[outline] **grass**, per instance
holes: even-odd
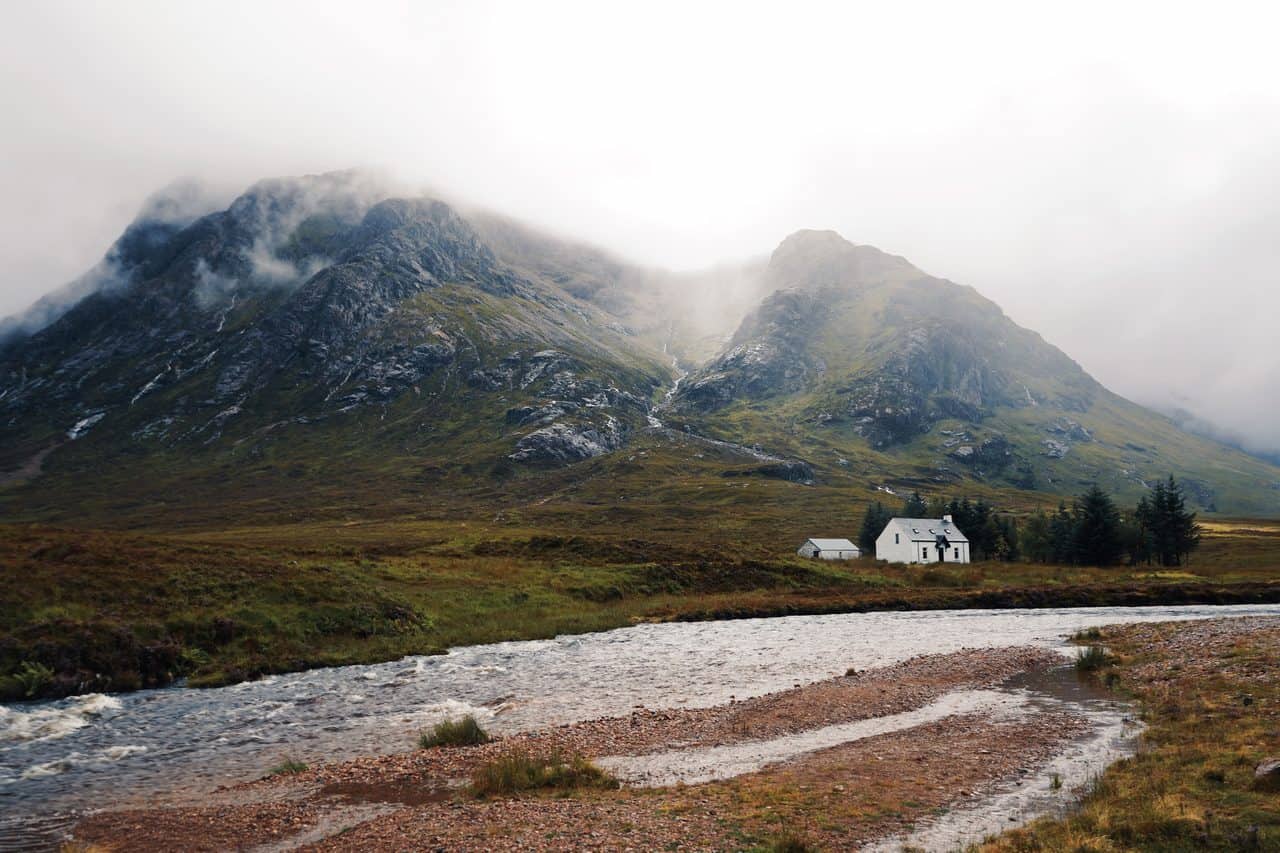
[[[803,836],[797,833],[786,833],[771,842],[767,849],[768,853],[817,853],[818,848],[812,844]]]
[[[794,832],[789,832],[781,835],[769,842],[763,849],[764,853],[816,853],[819,849],[807,840],[805,836]]]
[[[282,759],[280,763],[272,768],[268,773],[269,776],[273,776],[292,775],[304,772],[308,769],[308,764],[287,756]]]
[[[1111,655],[1104,646],[1097,645],[1091,645],[1078,653],[1075,663],[1076,669],[1081,672],[1094,672],[1112,664],[1113,660]]]
[[[1234,641],[1178,646],[1152,646],[1150,631],[1165,639],[1187,629],[1185,623],[1108,629],[1119,689],[1138,699],[1146,728],[1137,754],[1108,767],[1076,809],[1063,819],[1043,819],[980,844],[981,853],[1028,853],[1032,851],[1160,851],[1164,853],[1198,850],[1280,850],[1280,796],[1254,786],[1254,766],[1276,752],[1276,721],[1280,708],[1280,630],[1260,630]]]
[[[630,509],[626,503],[576,516],[575,526],[549,526],[509,516],[502,519],[306,521],[284,525],[159,532],[57,528],[39,525],[0,524],[0,701],[165,685],[185,676],[193,687],[220,685],[282,671],[384,660],[462,645],[604,630],[641,622],[873,610],[1249,601],[1280,599],[1280,523],[1244,521],[1211,531],[1193,566],[1198,582],[1153,577],[1145,568],[1097,568],[985,563],[934,571],[862,559],[839,564],[802,559],[780,545],[797,526],[773,504],[799,485],[758,481],[759,502],[749,511],[724,514],[717,498],[706,508],[693,500],[671,524],[650,516],[644,526],[610,527]]]
[[[585,758],[577,755],[566,757],[557,752],[545,755],[536,755],[520,749],[512,749],[478,768],[472,777],[471,790],[479,797],[506,795],[542,789],[569,790],[582,788],[601,789],[615,789],[620,786],[616,779]]]
[[[483,744],[490,742],[490,737],[473,716],[469,715],[457,720],[447,720],[437,723],[430,731],[422,732],[419,737],[419,747],[423,749],[446,746],[466,746]]]

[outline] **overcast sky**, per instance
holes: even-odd
[[[1280,449],[1280,63],[1278,16],[1267,4],[979,3],[508,3],[33,2],[0,8],[0,315],[12,313],[94,264],[151,191],[183,175],[238,189],[263,177],[370,166],[603,245],[639,261],[680,269],[765,253],[798,227],[827,228],[908,258],[930,273],[974,286],[1064,350],[1110,387],[1143,403],[1176,401],[1268,449]]]

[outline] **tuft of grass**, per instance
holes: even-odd
[[[272,768],[267,775],[271,776],[292,775],[306,771],[308,768],[308,764],[287,756],[282,759],[281,763]]]
[[[1103,647],[1098,645],[1091,645],[1078,654],[1075,664],[1076,669],[1081,672],[1093,672],[1113,664],[1114,660],[1112,655]]]
[[[487,743],[492,739],[471,714],[457,720],[446,720],[436,724],[431,730],[422,732],[419,737],[419,747],[423,749],[446,746],[469,746]]]
[[[553,789],[566,790],[580,788],[617,789],[620,783],[615,778],[584,757],[577,755],[566,758],[558,752],[542,755],[535,755],[521,749],[512,749],[478,768],[472,777],[472,790],[478,797],[508,794],[541,789]]]
[[[1051,774],[1050,781],[1050,788],[1053,790],[1060,790],[1063,785],[1061,775],[1055,772]]]
[[[801,835],[793,832],[788,832],[774,839],[766,849],[769,853],[818,853],[818,848]]]
[[[1080,630],[1071,636],[1071,640],[1078,642],[1096,642],[1101,640],[1103,636],[1102,631],[1097,627],[1092,627]]]

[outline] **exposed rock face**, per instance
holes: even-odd
[[[1093,437],[1091,432],[1076,421],[1066,417],[1060,417],[1045,427],[1047,432],[1065,441],[1081,443],[1093,441]]]
[[[757,399],[799,390],[810,380],[822,374],[823,364],[806,350],[806,337],[820,320],[821,304],[812,294],[796,291],[780,291],[767,298],[757,311],[744,322],[727,351],[682,386],[679,403],[685,407],[705,411],[713,410],[738,399]]]
[[[1015,460],[1014,448],[1005,436],[997,434],[986,439],[976,445],[960,445],[948,455],[980,471],[990,472],[999,472]]]
[[[558,464],[566,464],[605,454],[624,446],[628,430],[613,417],[606,415],[600,423],[559,421],[534,431],[519,439],[510,458],[516,461]]]
[[[1255,769],[1253,785],[1255,789],[1270,791],[1280,791],[1280,758],[1269,758],[1259,763]]]
[[[1070,449],[1069,445],[1052,439],[1044,439],[1041,443],[1044,448],[1044,455],[1050,458],[1060,459],[1066,456]]]

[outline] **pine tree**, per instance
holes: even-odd
[[[1050,521],[1049,526],[1050,562],[1057,564],[1074,564],[1076,560],[1076,525],[1074,515],[1066,508],[1065,503],[1060,503],[1058,509]]]
[[[902,517],[913,518],[922,518],[927,517],[928,505],[925,499],[920,495],[918,491],[914,491],[903,504]]]
[[[1152,555],[1159,565],[1164,566],[1174,565],[1174,532],[1171,520],[1171,497],[1163,482],[1157,482],[1153,488],[1149,508],[1150,520],[1149,525]]]
[[[1153,554],[1153,537],[1154,511],[1151,502],[1144,495],[1136,507],[1127,537],[1127,549],[1130,555],[1130,564],[1135,565],[1142,563],[1151,564]]]
[[[1178,566],[1189,558],[1191,551],[1198,547],[1203,530],[1196,520],[1197,513],[1187,510],[1185,496],[1181,487],[1171,475],[1165,488],[1168,517],[1167,524],[1169,531],[1169,549],[1173,562],[1164,564]]]
[[[1074,512],[1075,530],[1075,558],[1084,565],[1109,566],[1119,561],[1122,551],[1120,533],[1121,521],[1119,513],[1112,499],[1097,484],[1077,500]]]
[[[1020,539],[1023,553],[1030,561],[1040,563],[1048,563],[1052,561],[1054,556],[1049,517],[1042,510],[1038,510],[1028,518],[1023,526]]]
[[[1015,518],[1005,515],[999,515],[997,521],[1000,533],[999,535],[1004,547],[1002,559],[1013,562],[1021,559],[1022,553],[1019,526]]]
[[[863,552],[869,554],[874,553],[876,540],[892,518],[891,512],[878,501],[868,505],[859,533],[858,543]]]

